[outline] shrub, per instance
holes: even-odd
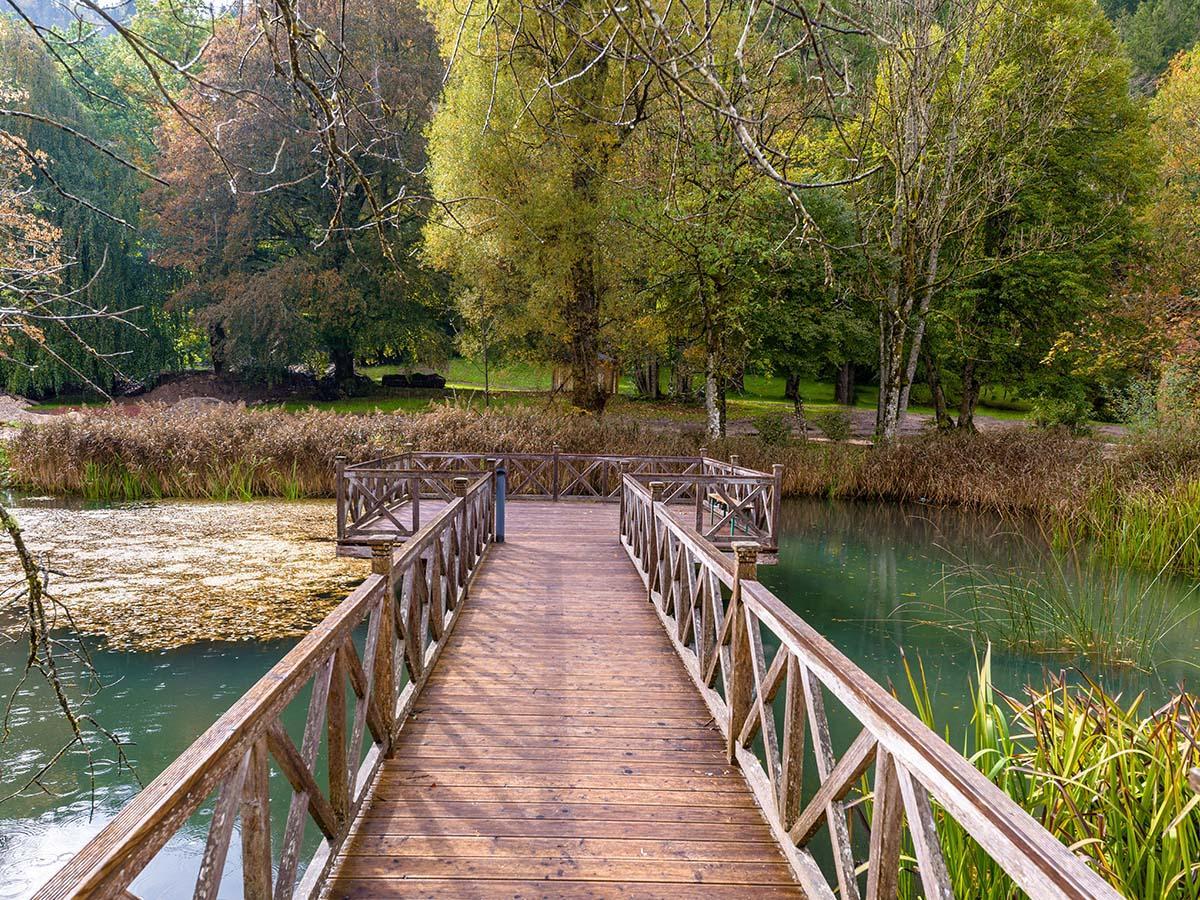
[[[824,433],[827,438],[834,441],[844,441],[849,439],[851,435],[851,422],[850,415],[843,409],[832,409],[812,413],[809,417],[810,421]]]
[[[1086,436],[1091,430],[1090,420],[1093,413],[1092,404],[1085,399],[1076,397],[1066,398],[1059,398],[1043,396],[1034,401],[1031,408],[1032,416],[1035,425],[1042,429],[1063,428],[1074,436]]]
[[[790,443],[792,432],[792,424],[794,417],[784,413],[769,413],[754,418],[754,425],[760,441],[768,446],[782,446]]]

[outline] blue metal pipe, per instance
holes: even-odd
[[[495,506],[495,534],[494,539],[496,543],[503,543],[505,539],[505,509],[506,487],[506,471],[503,465],[498,465],[495,470],[496,487]]]

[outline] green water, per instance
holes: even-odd
[[[288,650],[292,641],[258,644],[199,645],[156,653],[115,653],[92,647],[94,665],[105,683],[88,707],[97,720],[131,744],[125,749],[139,779],[147,784],[189,745]],[[95,741],[95,788],[91,784],[86,757],[78,750],[55,766],[44,781],[49,794],[33,789],[0,805],[0,897],[25,897],[105,825],[139,788],[133,773],[117,767],[112,749],[102,741]],[[0,791],[6,796],[24,784],[70,737],[47,689],[33,682],[18,693],[10,718],[11,736],[0,748]],[[139,896],[157,897],[189,894],[206,835],[202,821],[189,824],[159,855],[137,882]],[[0,687],[7,698],[24,668],[22,647],[0,643]],[[229,869],[236,872],[237,841],[231,848]]]
[[[879,682],[897,684],[906,699],[901,651],[923,662],[940,721],[949,727],[956,744],[969,716],[968,689],[976,668],[971,634],[929,622],[940,618],[930,610],[943,598],[947,569],[966,561],[1014,566],[1031,571],[1044,564],[1036,533],[990,517],[922,508],[798,501],[786,504],[779,565],[760,568],[760,577],[783,599]],[[103,684],[89,708],[100,722],[130,742],[128,754],[143,784],[157,775],[287,651],[292,641],[195,645],[162,652],[115,652],[93,645],[93,660]],[[0,806],[0,898],[26,896],[96,833],[138,789],[133,774],[114,765],[111,750],[98,742],[93,788],[82,753],[75,753],[55,767],[45,781],[46,792],[34,789]],[[1072,654],[1038,657],[996,648],[994,664],[997,684],[1012,694],[1062,668],[1094,678],[1111,691],[1142,691],[1164,698],[1177,683],[1194,687],[1196,650],[1200,632],[1193,617],[1169,633],[1159,648],[1154,671],[1099,668]],[[64,744],[68,734],[47,690],[34,686],[18,692],[11,716],[11,737],[0,746],[0,797],[18,788]],[[133,886],[141,897],[189,896],[205,838],[207,818],[199,814],[171,842]],[[1189,613],[1200,607],[1193,582],[1131,575],[1120,584],[1147,605],[1169,603]],[[24,663],[21,646],[0,640],[0,696],[7,697],[15,688]],[[853,725],[830,704],[835,743],[840,750],[851,739]],[[288,786],[273,776],[274,823],[281,828]],[[233,841],[227,872],[233,873],[221,895],[238,896],[238,841]],[[306,697],[300,696],[284,718],[290,732],[299,734]]]
[[[901,700],[909,701],[904,659],[916,670],[922,665],[941,732],[948,726],[957,746],[969,720],[969,691],[985,641],[976,629],[960,627],[971,618],[968,597],[954,594],[952,589],[979,582],[986,572],[1017,571],[1054,591],[1098,569],[1105,589],[1077,594],[1086,602],[1145,611],[1173,624],[1155,645],[1151,666],[1101,666],[1078,652],[1029,653],[993,642],[993,676],[998,688],[1018,697],[1026,685],[1043,685],[1050,674],[1064,673],[1072,681],[1092,680],[1107,691],[1131,697],[1144,691],[1152,703],[1165,699],[1180,687],[1197,688],[1200,636],[1200,592],[1195,581],[1116,569],[1085,557],[1076,564],[1052,552],[1032,524],[958,510],[938,510],[929,507],[799,500],[784,504],[782,538],[778,565],[759,568],[760,577],[776,594],[878,682],[894,687]],[[845,720],[840,730],[847,742],[853,737]],[[962,573],[969,562],[973,574]]]

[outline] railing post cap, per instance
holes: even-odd
[[[663,495],[665,488],[665,483],[661,481],[649,481],[649,488],[652,500],[659,500]]]
[[[344,463],[348,458],[347,454],[338,452],[335,456],[334,461],[340,463]]]
[[[758,542],[752,541],[735,541],[731,545],[739,566],[744,565],[752,565],[756,564],[758,556],[763,546]]]
[[[453,479],[453,487],[454,491],[457,496],[465,496],[470,482],[469,478],[465,476],[458,476]]]
[[[390,539],[380,539],[370,541],[372,556],[372,572],[376,574],[387,574],[391,567],[391,559],[395,545],[395,541]]]

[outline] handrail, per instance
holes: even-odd
[[[671,640],[725,736],[730,760],[738,762],[802,885],[811,896],[853,898],[860,897],[859,870],[849,832],[846,800],[874,766],[867,885],[868,897],[894,896],[899,873],[903,822],[906,818],[925,897],[951,897],[951,886],[934,819],[931,796],[1027,894],[1035,897],[1116,898],[1120,896],[1087,863],[1058,841],[999,788],[757,580],[754,545],[734,544],[737,560],[733,562],[700,534],[680,523],[654,495],[661,487],[623,478],[620,538],[647,586],[648,594]],[[825,709],[825,692],[836,698],[863,728],[839,759],[834,756]],[[830,836],[835,870],[832,880],[819,869],[807,845],[823,826]],[[802,773],[807,731],[810,735],[820,784],[810,797],[804,798]],[[760,734],[765,752],[762,761],[752,748]],[[783,732],[776,729],[778,706],[782,706]],[[778,648],[768,660],[765,647],[778,643]]]
[[[241,817],[243,880],[246,897],[316,896],[400,725],[405,719],[457,620],[469,586],[494,535],[494,474],[488,471],[473,482],[459,478],[456,498],[398,550],[391,541],[375,544],[371,574],[202,735],[129,803],[35,895],[40,900],[81,896],[130,898],[129,884],[215,791],[216,803],[194,895],[216,898],[236,818]],[[273,871],[268,780],[272,762],[293,788],[277,869]],[[312,690],[302,741],[298,747],[282,726],[281,714],[309,683]],[[311,819],[323,838],[297,882],[304,832]],[[323,789],[312,774],[323,743],[328,758],[328,790]],[[353,633],[366,622],[366,645],[360,659]],[[365,734],[371,735],[365,754],[362,750]]]
[[[388,532],[404,538],[419,526],[418,508],[422,496],[445,497],[445,488],[428,479],[474,473],[497,464],[506,469],[508,499],[522,499],[620,502],[622,474],[628,473],[644,480],[661,480],[669,486],[665,499],[678,504],[694,504],[696,527],[712,540],[726,544],[742,536],[758,540],[768,549],[777,548],[782,494],[782,467],[776,464],[770,473],[739,466],[734,457],[728,462],[709,457],[704,450],[697,456],[643,456],[627,454],[566,453],[556,446],[551,452],[469,453],[407,450],[403,453],[348,465],[340,456],[336,466],[338,539],[350,553],[357,553],[362,542]],[[712,514],[707,528],[700,525],[705,511]],[[411,508],[412,515],[401,515],[401,510]]]

